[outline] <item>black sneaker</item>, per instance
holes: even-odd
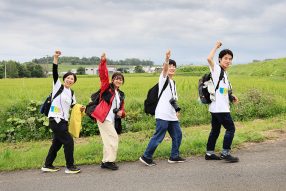
[[[220,160],[222,159],[218,156],[214,154],[208,155],[207,153],[205,156],[205,160]]]
[[[240,161],[239,160],[239,158],[238,157],[234,157],[229,154],[227,155],[222,154],[221,153],[220,158],[228,162],[233,163]]]
[[[73,174],[78,173],[80,172],[80,168],[79,168],[75,166],[70,166],[72,167],[68,167],[65,169],[65,173],[69,174]]]
[[[56,167],[52,166],[54,165],[49,166],[45,166],[45,165],[40,169],[44,172],[56,172],[60,170],[60,168]]]
[[[112,170],[117,170],[120,168],[113,162],[107,162],[103,163],[102,161],[101,166],[101,168],[106,168]]]
[[[187,160],[183,158],[179,156],[175,158],[170,157],[168,160],[168,163],[182,163],[186,161]]]
[[[139,159],[141,162],[148,166],[154,166],[157,164],[151,159],[147,159],[147,158],[143,156],[142,155]]]

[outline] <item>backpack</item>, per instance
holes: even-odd
[[[144,112],[147,114],[155,115],[155,111],[159,100],[164,90],[165,90],[169,83],[169,77],[167,77],[167,79],[159,96],[158,97],[159,87],[159,83],[155,84],[152,88],[148,90],[147,97],[144,102]]]
[[[98,91],[92,94],[91,97],[91,101],[87,104],[89,105],[86,105],[85,113],[92,119],[93,119],[95,118],[91,116],[93,115],[91,115],[96,107],[99,103],[100,99],[100,90],[98,90]]]
[[[52,93],[49,94],[49,95],[41,106],[40,109],[40,113],[45,114],[43,115],[48,116],[49,111],[53,100],[59,95],[63,92],[64,88],[64,87],[62,84],[61,86],[54,96],[55,97],[52,97]],[[72,99],[74,94],[74,93],[73,89],[72,91],[71,89]],[[71,104],[73,103],[73,99],[72,100]]]
[[[207,73],[209,74],[205,74],[199,79],[198,86],[198,91],[200,100],[202,104],[210,104],[212,102],[211,95],[209,91],[209,86],[213,86],[210,88],[214,88],[214,86],[213,80],[211,76],[211,73]],[[219,78],[219,80],[217,84],[215,89],[214,89],[214,93],[215,93],[219,86],[220,81],[223,79],[224,73],[224,71],[221,67],[221,72]]]

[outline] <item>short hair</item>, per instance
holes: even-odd
[[[169,59],[169,65],[172,65],[176,67],[176,63],[175,60]]]
[[[221,59],[226,55],[228,54],[231,55],[232,59],[233,57],[233,52],[232,51],[228,49],[226,49],[222,50],[219,54],[219,57],[217,58]]]
[[[117,77],[120,76],[122,79],[124,85],[124,77],[122,73],[120,72],[114,72],[112,76],[112,80],[113,80]]]
[[[71,75],[74,77],[74,84],[77,80],[76,74],[71,72],[68,72],[63,75],[63,80],[65,80],[65,78]]]

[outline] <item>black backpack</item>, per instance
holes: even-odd
[[[205,86],[205,82],[211,81],[213,84],[213,80],[211,76],[211,73],[207,73],[209,74],[206,74],[199,79],[198,86],[199,97],[202,104],[210,104],[212,102],[210,98],[210,92],[209,94],[206,84]],[[224,71],[221,67],[221,74],[220,72],[219,80],[216,86],[215,91],[215,93],[217,89],[218,89],[220,81],[223,79],[224,73]]]
[[[45,116],[49,116],[48,115],[52,102],[53,98],[54,99],[63,92],[64,88],[64,87],[62,84],[61,86],[52,99],[52,93],[49,94],[49,95],[41,106],[40,109],[40,113],[44,114]],[[73,99],[74,91],[72,90],[71,89],[72,99],[71,105],[73,103]]]
[[[158,95],[159,89],[159,85],[158,83],[151,88],[152,89],[149,89],[146,100],[144,102],[144,112],[147,114],[155,115],[155,111],[159,100],[164,90],[165,90],[169,83],[169,77],[167,77],[167,79],[159,96]]]
[[[91,97],[91,101],[87,104],[89,105],[86,105],[85,113],[92,119],[94,119],[91,114],[92,114],[96,107],[99,103],[100,99],[100,90],[98,90],[98,91],[92,94]]]

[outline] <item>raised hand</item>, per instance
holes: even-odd
[[[106,53],[102,53],[101,58],[102,61],[105,61],[106,59]]]
[[[61,54],[61,51],[60,50],[56,50],[54,54],[54,64],[58,64],[58,60]]]
[[[171,54],[171,50],[169,48],[166,53],[166,55],[165,59],[168,64]]]
[[[222,46],[222,42],[221,41],[217,41],[215,45],[216,50],[217,49],[221,47]]]

